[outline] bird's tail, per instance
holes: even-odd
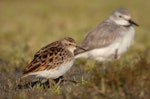
[[[31,74],[23,74],[21,77],[21,79],[23,79],[29,76]]]

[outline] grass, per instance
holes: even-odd
[[[68,99],[73,98],[90,98],[97,99],[101,98],[112,99],[148,99],[150,96],[150,76],[149,78],[150,72],[150,43],[149,30],[150,24],[149,19],[150,13],[150,9],[149,5],[150,1],[145,2],[139,1],[131,1],[121,0],[123,1],[115,0],[110,1],[94,0],[82,0],[78,1],[60,0],[55,1],[51,0],[35,0],[14,0],[13,2],[10,0],[1,0],[0,3],[0,69],[0,95],[2,99],[25,99],[27,98],[32,99],[36,98],[41,99],[57,98],[55,99],[64,98]],[[17,90],[13,89],[18,83],[17,81],[26,65],[30,62],[33,57],[34,53],[40,49],[43,46],[51,42],[67,36],[73,37],[76,40],[77,44],[80,44],[87,32],[93,28],[108,16],[114,9],[121,7],[125,7],[131,11],[133,20],[137,22],[141,26],[136,29],[135,42],[130,48],[127,53],[122,56],[120,60],[108,64],[109,73],[106,76],[106,82],[105,82],[107,90],[106,94],[102,95],[100,92],[101,86],[100,82],[102,77],[100,68],[102,67],[98,64],[93,65],[93,60],[76,60],[74,65],[69,72],[65,73],[65,77],[69,79],[74,79],[82,83],[76,85],[69,83],[63,83],[57,90],[55,87],[50,89],[43,89],[37,85],[36,88]]]

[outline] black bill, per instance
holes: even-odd
[[[131,20],[129,20],[130,23],[135,25],[136,26],[140,26],[138,24]]]
[[[87,50],[81,47],[77,46],[76,47],[85,51],[87,51]]]

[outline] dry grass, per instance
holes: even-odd
[[[88,0],[73,1],[65,0],[59,0],[55,1],[51,0],[50,1],[46,0],[43,1],[39,0],[31,0],[33,1],[25,0],[17,0],[13,1],[9,0],[1,0],[0,3],[0,69],[0,97],[3,99],[27,99],[25,98],[33,99],[37,98],[39,99],[52,98],[59,99],[68,98],[66,99],[74,98],[78,99],[83,98],[90,98],[97,99],[101,98],[105,99],[149,99],[150,95],[150,66],[150,43],[149,30],[150,24],[149,19],[150,13],[150,9],[149,5],[150,1],[145,2],[141,1],[128,1],[124,0],[122,1],[116,0],[110,1],[94,0],[96,1]],[[87,31],[94,27],[98,24],[110,14],[110,12],[119,7],[124,7],[129,9],[132,14],[133,18],[140,26],[139,28],[136,28],[136,33],[135,42],[125,55],[119,60],[115,62],[107,64],[108,72],[106,76],[106,85],[107,91],[105,95],[101,94],[100,90],[101,88],[101,77],[102,77],[100,64],[93,65],[93,60],[77,60],[74,65],[68,73],[64,76],[69,79],[74,79],[80,82],[76,85],[68,82],[64,83],[58,88],[53,87],[44,89],[38,85],[34,88],[24,89],[14,89],[18,83],[18,79],[21,75],[23,69],[29,62],[32,58],[34,53],[40,48],[45,45],[51,42],[67,36],[74,37],[79,45]]]

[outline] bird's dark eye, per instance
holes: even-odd
[[[120,14],[119,18],[123,17],[121,16]]]
[[[69,45],[72,45],[70,42]]]

